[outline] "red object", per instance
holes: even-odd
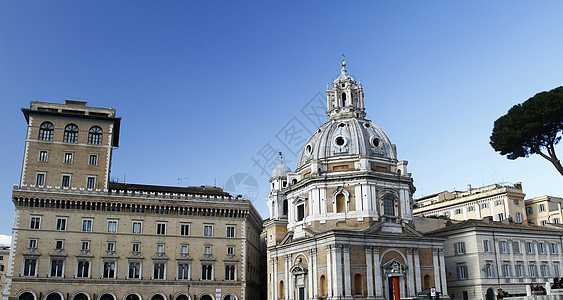
[[[393,292],[394,300],[400,300],[400,294],[399,281],[399,277],[392,277],[393,283]]]

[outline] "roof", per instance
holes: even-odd
[[[523,230],[540,231],[545,232],[547,231],[552,232],[563,233],[563,229],[549,228],[549,227],[533,225],[525,225],[517,223],[512,223],[512,224],[501,222],[494,221],[492,222],[485,221],[472,219],[455,224],[447,225],[445,227],[428,232],[423,235],[437,235],[441,233],[470,228],[501,229],[510,229]]]
[[[137,184],[121,183],[109,182],[109,189],[117,190],[132,191],[155,192],[187,194],[215,195],[216,196],[232,196],[226,192],[225,193],[221,187],[208,186],[194,187],[196,186],[183,187],[165,186],[151,185]]]

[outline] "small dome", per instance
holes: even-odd
[[[288,172],[291,172],[290,168],[286,165],[284,163],[280,163],[274,168],[272,173],[272,177],[285,177]]]
[[[301,151],[297,165],[297,170],[312,160],[324,159],[346,155],[361,156],[369,156],[378,157],[396,160],[396,152],[395,147],[390,141],[383,131],[369,120],[353,118],[342,118],[344,119],[331,120],[320,127],[309,139]]]

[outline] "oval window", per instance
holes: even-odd
[[[346,141],[344,137],[340,136],[335,139],[335,141],[336,145],[341,147],[345,145]]]
[[[306,147],[306,154],[309,155],[312,153],[312,147],[309,143]]]
[[[374,147],[378,147],[380,146],[380,142],[379,138],[375,137],[373,138],[372,139],[372,143]]]

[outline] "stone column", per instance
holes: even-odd
[[[332,250],[333,266],[333,284],[334,292],[333,297],[337,298],[342,296],[342,268],[341,245],[335,245]]]
[[[327,267],[326,271],[327,275],[327,295],[330,299],[331,298],[333,297],[332,280],[332,265],[333,265],[331,257],[332,248],[330,245],[326,246],[326,261]]]
[[[368,299],[372,299],[375,295],[374,295],[373,274],[372,254],[372,250],[370,246],[366,246],[365,250],[366,254],[366,261],[367,271],[366,269],[367,277],[366,275],[367,283],[367,293]]]
[[[271,299],[277,299],[278,297],[277,291],[278,289],[277,284],[278,286],[277,275],[277,268],[278,258],[276,257],[274,257],[271,261],[272,268],[271,269],[273,274],[272,275],[272,295]]]
[[[407,253],[407,257],[408,277],[407,283],[408,289],[408,296],[410,297],[414,297],[415,295],[414,276],[413,255],[413,250],[412,248],[408,248],[406,249]]]
[[[421,278],[420,258],[419,248],[415,248],[414,251],[415,270],[416,288],[416,292],[418,292],[422,291]]]
[[[285,278],[286,280],[284,286],[284,290],[285,298],[288,299],[292,299],[291,295],[289,294],[291,290],[290,288],[291,280],[290,268],[291,260],[290,262],[291,257],[290,255],[286,255],[284,256],[285,260]]]
[[[433,258],[434,276],[435,282],[434,287],[438,290],[440,287],[440,269],[438,256],[439,252],[438,249],[433,249]]]
[[[376,297],[383,297],[383,289],[381,272],[380,255],[380,251],[379,247],[374,247],[373,250],[373,260],[374,270],[375,284],[374,282],[375,287],[375,291]]]
[[[527,253],[526,242],[523,238],[521,241],[521,249],[523,256],[523,276],[524,278],[528,278],[528,272],[529,274],[528,268]],[[527,280],[525,281],[529,282],[531,281]]]
[[[309,271],[307,275],[307,281],[306,281],[308,289],[308,297],[309,299],[313,299],[313,284],[312,284],[314,276],[315,267],[312,262],[313,258],[312,257],[312,249],[309,249],[308,252]]]
[[[447,286],[446,271],[445,265],[444,250],[442,249],[440,249],[439,253],[440,267],[441,279],[442,283],[441,287],[442,295],[447,296],[448,296]]]
[[[549,273],[553,272],[553,266],[551,258],[551,245],[550,241],[545,241],[547,249],[547,256],[549,269]],[[548,274],[549,277],[553,277],[553,276]]]
[[[312,282],[313,290],[313,299],[317,298],[319,288],[317,280],[318,280],[317,259],[317,249],[314,247],[311,251],[313,262],[313,268],[312,272],[313,276],[312,281],[310,278],[308,282]]]
[[[351,284],[351,280],[350,259],[350,249],[349,245],[345,245],[343,246],[344,258],[344,267],[345,293],[345,297],[348,298],[352,298]]]
[[[496,253],[496,256],[497,274],[499,278],[502,277],[502,266],[500,248],[500,239],[496,238],[493,241]]]
[[[511,270],[512,276],[510,277],[514,278],[517,277],[516,274],[515,260],[514,257],[513,240],[509,238],[508,243],[510,245],[508,245],[510,253]],[[514,282],[517,282],[515,281],[517,280],[513,279]]]
[[[535,254],[536,266],[537,278],[540,278],[541,276],[540,260],[539,255],[538,241],[534,241],[535,247]]]

